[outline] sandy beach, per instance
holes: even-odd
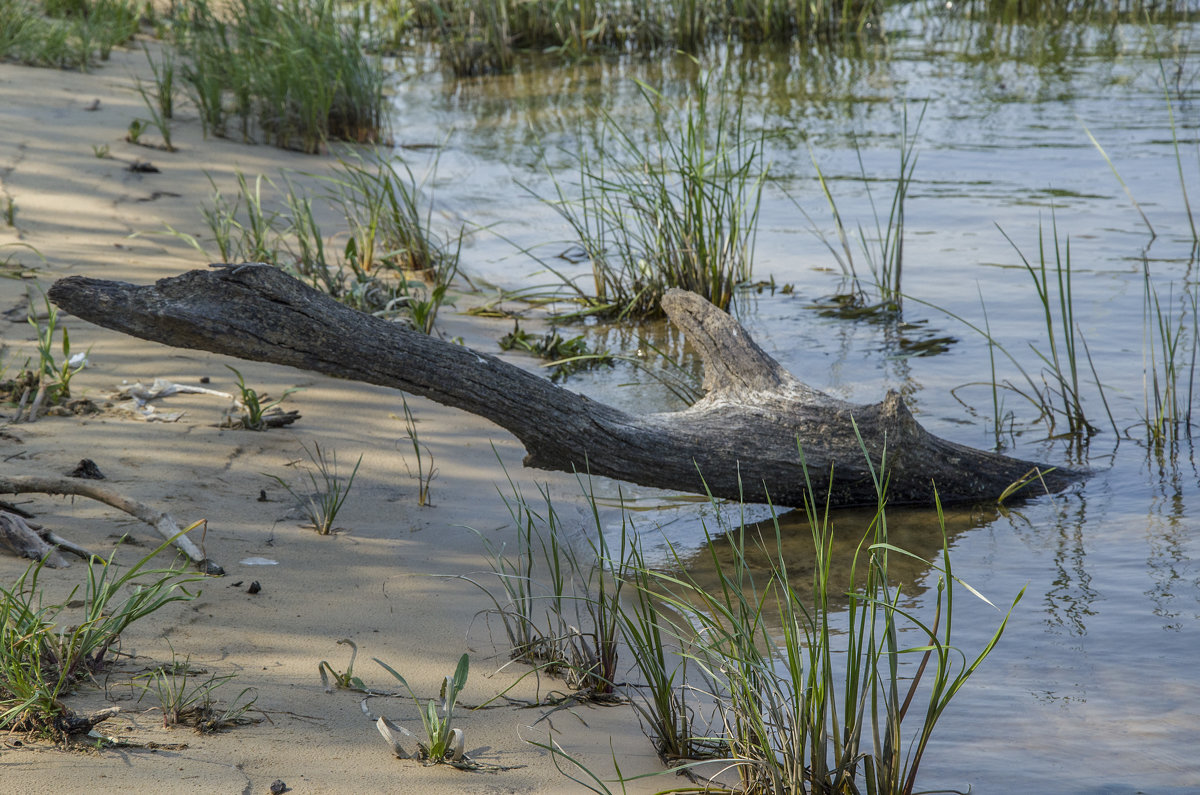
[[[342,671],[350,655],[340,639],[352,639],[360,649],[355,674],[377,689],[398,690],[374,657],[402,672],[419,695],[433,697],[464,651],[470,654],[472,672],[460,702],[482,705],[529,670],[507,662],[505,645],[495,645],[480,612],[489,605],[483,593],[457,576],[488,572],[476,530],[498,545],[511,541],[510,517],[496,490],[510,475],[528,490],[545,481],[569,518],[580,491],[572,476],[522,469],[523,449],[507,432],[481,419],[417,398],[407,398],[438,468],[430,507],[420,508],[398,392],[292,370],[143,342],[64,316],[74,352],[88,350],[90,365],[72,380],[72,392],[103,404],[121,382],[168,380],[228,391],[235,385],[230,363],[257,389],[277,396],[298,386],[285,405],[302,413],[295,426],[258,433],[218,427],[226,402],[207,395],[181,395],[163,400],[160,410],[185,412],[176,422],[147,422],[111,408],[90,416],[48,417],[0,428],[0,467],[7,475],[63,475],[89,457],[106,477],[104,486],[172,514],[182,525],[205,519],[207,530],[192,536],[227,574],[199,583],[199,598],[166,606],[121,636],[121,664],[67,702],[83,711],[116,704],[122,712],[98,728],[129,746],[86,750],[0,735],[0,789],[10,792],[267,792],[276,779],[297,793],[579,791],[534,742],[556,741],[600,775],[611,779],[615,755],[626,777],[662,769],[631,708],[580,706],[539,721],[548,710],[502,706],[460,713],[469,755],[499,771],[471,772],[395,759],[360,706],[361,693],[324,690],[317,668],[322,659]],[[207,265],[202,253],[162,231],[168,226],[206,241],[200,208],[212,195],[210,180],[232,194],[238,174],[275,176],[328,171],[334,159],[203,137],[198,120],[185,107],[173,123],[175,153],[125,142],[129,120],[147,115],[134,79],[150,77],[142,51],[124,49],[90,74],[0,64],[0,203],[13,202],[15,226],[0,226],[0,261],[9,258],[0,287],[3,365],[12,372],[35,353],[33,329],[26,323],[27,296],[67,275],[86,275],[142,284]],[[129,685],[130,673],[171,661],[172,655],[212,674],[237,676],[216,695],[228,698],[252,687],[256,723],[213,734],[162,728],[159,708]],[[47,527],[106,557],[124,533],[133,537],[117,551],[117,560],[129,564],[159,541],[150,527],[91,500],[23,495],[12,498]],[[335,451],[345,470],[362,454],[362,465],[334,534],[323,537],[304,525],[292,498],[269,474],[299,483],[302,442]],[[493,350],[500,326],[447,314],[449,333]],[[410,698],[373,698],[369,709],[419,732],[419,716]],[[42,572],[48,597],[64,595],[85,579],[85,565],[76,559],[70,568]],[[562,683],[527,676],[508,695],[533,701]],[[10,585],[29,562],[0,555],[0,577]],[[629,791],[663,789],[678,781],[670,774],[632,783]],[[133,161],[150,161],[158,173],[131,172]],[[259,557],[275,565],[244,563]]]

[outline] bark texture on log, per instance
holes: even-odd
[[[857,406],[805,386],[763,351],[730,316],[694,294],[672,289],[663,300],[664,310],[698,352],[704,362],[706,396],[687,410],[634,416],[555,385],[491,355],[451,344],[347,307],[270,266],[249,264],[189,272],[146,287],[75,276],[58,281],[49,296],[62,309],[99,325],[177,347],[200,349],[252,360],[271,362],[407,391],[485,417],[514,434],[527,448],[526,467],[590,472],[645,485],[730,498],[792,506],[803,505],[806,480],[797,445],[803,448],[808,477],[818,498],[837,506],[870,505],[876,502],[874,479],[857,437],[861,436],[876,469],[886,450],[889,503],[931,504],[935,483],[943,502],[996,498],[1012,483],[1040,470],[1036,464],[965,447],[930,435],[914,420],[900,396],[892,391],[878,404]],[[1058,469],[1039,481],[1056,490],[1080,476]]]

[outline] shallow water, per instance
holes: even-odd
[[[1070,242],[1075,312],[1113,415],[1109,422],[1087,363],[1082,374],[1086,410],[1101,431],[1084,444],[1055,438],[1015,393],[1002,398],[1013,420],[1001,441],[1008,452],[1058,465],[1087,464],[1097,473],[1076,490],[958,523],[951,537],[956,573],[1001,604],[1028,588],[1001,644],[947,711],[923,765],[922,788],[971,786],[976,792],[1193,792],[1200,788],[1200,671],[1200,476],[1190,441],[1158,454],[1145,445],[1143,263],[1170,312],[1197,289],[1191,238],[1166,101],[1174,110],[1187,194],[1199,206],[1200,62],[1190,50],[1199,30],[1124,26],[1046,41],[1019,32],[997,37],[912,8],[888,18],[889,43],[841,56],[719,51],[703,58],[705,67],[728,60],[747,98],[748,117],[770,133],[768,155],[774,180],[766,189],[754,264],[756,277],[794,284],[797,293],[740,295],[739,315],[763,346],[808,384],[853,401],[875,401],[888,389],[900,389],[929,431],[985,449],[995,446],[990,388],[961,385],[991,380],[985,339],[930,304],[982,325],[981,294],[993,334],[1035,378],[1041,367],[1029,345],[1045,350],[1044,321],[1028,273],[997,225],[1036,263],[1039,228]],[[646,108],[632,81],[637,77],[675,97],[697,70],[687,59],[523,63],[514,76],[457,81],[442,75],[432,57],[404,61],[397,78],[395,137],[401,145],[440,144],[431,183],[441,222],[476,228],[463,254],[467,274],[511,288],[552,282],[523,246],[548,259],[568,246],[566,226],[530,193],[551,196],[547,166],[568,189],[576,178],[571,153],[594,146],[600,108],[634,128],[645,124]],[[797,202],[828,235],[834,230],[812,166],[811,146],[849,224],[873,224],[854,144],[859,148],[876,202],[885,207],[897,173],[904,105],[911,125],[924,106],[918,161],[906,209],[905,320],[958,339],[945,353],[924,358],[899,355],[896,326],[821,317],[810,303],[846,288],[838,265],[795,206]],[[668,394],[624,367],[573,377],[568,386],[622,406],[675,408]],[[695,506],[638,513],[648,540],[657,520],[672,543],[697,549],[703,542]],[[964,595],[958,602],[954,639],[969,653],[985,644],[1001,614]],[[593,328],[593,344],[631,352],[639,343],[631,331]],[[931,574],[913,572],[917,609],[931,605]],[[1146,224],[1086,131],[1099,140],[1157,235]],[[661,494],[626,488],[645,507],[666,504]],[[401,149],[414,168],[430,170],[428,152]],[[999,378],[1017,378],[1015,367],[998,359]],[[871,280],[856,250],[860,278]]]

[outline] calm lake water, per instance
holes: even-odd
[[[1190,440],[1159,454],[1145,444],[1146,331],[1143,268],[1148,267],[1164,310],[1177,319],[1197,291],[1194,250],[1170,123],[1173,109],[1187,195],[1200,208],[1200,55],[1192,51],[1200,29],[1127,26],[1040,37],[1028,31],[990,31],[953,21],[940,6],[910,6],[888,17],[888,42],[835,56],[721,49],[700,59],[702,69],[728,65],[746,99],[749,123],[767,131],[772,180],[765,189],[754,263],[755,277],[795,285],[795,292],[739,295],[739,316],[764,347],[809,385],[853,401],[874,402],[889,389],[901,390],[929,431],[968,445],[995,448],[991,389],[977,383],[991,381],[988,343],[946,312],[983,325],[982,295],[993,335],[1039,383],[1042,366],[1030,346],[1047,351],[1042,308],[1019,256],[1000,229],[1035,263],[1040,229],[1070,244],[1075,315],[1112,413],[1111,423],[1089,367],[1083,363],[1085,410],[1101,431],[1085,442],[1055,437],[1016,393],[1004,394],[1006,452],[1056,465],[1087,465],[1097,474],[1069,493],[1035,499],[1007,513],[966,511],[951,522],[955,572],[1001,605],[1028,586],[1002,642],[944,716],[922,768],[921,789],[972,787],[975,792],[1156,793],[1200,791],[1200,476]],[[569,245],[565,224],[532,194],[552,196],[549,167],[569,192],[578,177],[572,153],[594,147],[601,108],[633,130],[649,126],[635,78],[678,97],[698,69],[684,57],[575,62],[527,61],[511,76],[456,81],[442,74],[432,56],[400,64],[394,101],[397,143],[442,145],[432,186],[440,224],[476,227],[463,252],[465,273],[512,289],[553,281],[523,247],[570,271],[573,265],[553,257]],[[925,108],[917,142],[919,156],[906,208],[903,287],[908,335],[953,336],[957,341],[938,356],[906,357],[896,343],[899,326],[823,317],[812,302],[845,289],[841,270],[797,206],[831,236],[830,212],[814,175],[813,156],[829,179],[847,226],[874,225],[864,183],[886,216],[907,106],[910,130]],[[567,386],[627,407],[674,409],[671,397],[624,368],[573,377]],[[703,544],[695,506],[639,513],[639,525],[651,545],[658,532],[684,548]],[[984,644],[1002,615],[963,593],[956,605],[955,641],[970,655]],[[891,522],[920,542],[937,541],[928,512],[913,512]],[[592,344],[632,352],[637,335],[592,328]],[[918,611],[932,604],[933,575],[917,573],[911,599]],[[1105,150],[1157,235],[1153,235],[1088,132]],[[429,168],[428,151],[401,149],[418,173]],[[1186,316],[1181,364],[1189,372],[1193,326]],[[645,505],[668,504],[661,494],[626,488]],[[1019,378],[1014,365],[997,358],[999,380]],[[860,276],[870,285],[866,262],[855,249]]]

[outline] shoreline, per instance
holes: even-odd
[[[113,412],[8,425],[0,445],[5,473],[62,475],[84,458],[94,459],[111,489],[170,513],[182,526],[204,518],[203,549],[226,569],[226,577],[205,580],[195,601],[172,604],[134,624],[122,637],[120,670],[67,702],[102,708],[104,691],[123,711],[97,728],[106,736],[187,748],[112,748],[92,753],[3,738],[0,759],[6,786],[25,792],[71,791],[87,778],[95,791],[265,792],[277,778],[295,792],[474,791],[557,792],[575,789],[546,752],[528,743],[549,740],[547,721],[532,726],[544,711],[508,706],[458,713],[469,755],[504,772],[467,772],[395,758],[360,707],[361,693],[325,693],[317,669],[322,660],[343,671],[349,654],[336,641],[350,637],[359,647],[355,671],[369,686],[391,691],[395,681],[370,659],[377,657],[403,674],[421,698],[432,698],[463,652],[471,655],[471,673],[460,703],[480,705],[527,673],[526,666],[504,667],[507,648],[493,645],[483,616],[488,598],[456,576],[488,571],[476,529],[499,547],[515,536],[497,488],[509,475],[520,484],[548,482],[562,508],[580,497],[572,475],[521,470],[522,447],[506,432],[477,417],[410,397],[421,440],[436,456],[431,508],[419,508],[398,393],[391,390],[137,340],[63,316],[74,351],[89,350],[90,365],[71,381],[78,394],[101,399],[122,382],[163,378],[229,392],[236,381],[225,365],[237,366],[250,386],[276,396],[299,385],[283,405],[303,415],[293,427],[257,433],[216,427],[225,404],[210,395],[168,397],[159,410],[186,412],[177,422],[146,422]],[[201,136],[198,120],[185,107],[172,124],[176,153],[125,143],[129,120],[146,114],[133,80],[150,78],[141,51],[114,49],[111,61],[88,74],[0,64],[0,188],[15,206],[15,227],[0,227],[1,253],[36,278],[0,279],[0,309],[23,307],[27,290],[71,274],[145,283],[207,264],[198,251],[163,231],[165,224],[198,237],[204,226],[199,210],[216,186],[231,193],[238,170],[251,177],[326,171],[335,160]],[[237,674],[216,696],[225,701],[247,686],[256,690],[260,722],[215,734],[162,729],[159,710],[127,685],[127,673],[171,661],[173,655],[218,676]],[[583,707],[555,716],[553,740],[603,778],[612,778],[614,756],[626,776],[664,770],[632,709]],[[122,546],[117,560],[128,563],[159,543],[151,528],[91,501],[26,495],[16,499],[50,529],[107,557],[126,532],[145,547]],[[292,511],[292,497],[266,474],[297,483],[302,441],[336,452],[345,469],[362,452],[362,464],[333,536],[319,536]],[[3,328],[4,365],[13,370],[36,351],[22,310],[13,310]],[[417,708],[408,697],[370,700],[372,712],[419,731]],[[83,581],[84,565],[41,573],[49,597]],[[509,695],[533,699],[562,684],[528,675]],[[454,334],[483,339],[488,323],[447,313]],[[13,583],[29,562],[0,556],[0,576]],[[661,790],[673,776],[668,773],[629,785],[630,792]],[[159,173],[129,172],[133,160],[152,161]],[[314,179],[297,176],[295,183],[316,191]],[[275,559],[275,566],[243,563],[251,558]]]

